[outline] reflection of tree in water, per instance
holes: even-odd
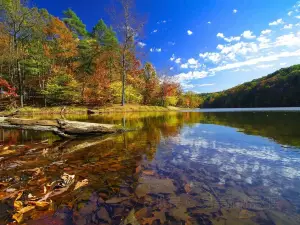
[[[133,193],[137,178],[136,169],[144,159],[151,161],[154,157],[162,136],[165,137],[178,134],[180,128],[179,124],[183,122],[180,117],[168,116],[159,116],[155,115],[154,117],[130,118],[126,118],[126,126],[133,127],[137,125],[140,129],[116,135],[101,137],[93,137],[74,140],[54,142],[50,147],[39,145],[25,153],[24,151],[12,158],[4,159],[5,163],[2,164],[1,177],[6,178],[0,182],[6,182],[17,190],[24,190],[26,195],[31,195],[41,198],[45,195],[43,189],[48,190],[52,184],[59,180],[63,173],[67,173],[75,176],[74,184],[84,179],[88,179],[88,186],[82,188],[78,191],[69,191],[53,197],[51,199],[54,203],[54,207],[65,207],[75,212],[79,212],[85,208],[87,204],[90,204],[90,198],[96,193],[97,197],[100,193],[108,199],[114,196],[120,197],[125,193]],[[22,138],[17,138],[14,143],[24,143],[25,146],[34,140],[31,133],[26,134],[21,131],[13,131],[12,136]],[[17,160],[19,164],[13,169],[5,170],[14,164]],[[37,139],[45,140],[46,136],[40,135]],[[132,209],[132,204],[129,200],[128,205]],[[124,209],[123,216],[129,212]],[[120,120],[115,121],[117,124]]]
[[[203,123],[209,123],[228,126],[240,129],[244,133],[252,135],[257,135],[266,137],[272,139],[280,144],[284,145],[288,145],[296,147],[300,147],[300,129],[299,131],[300,123],[300,112],[238,112],[232,113],[231,111],[227,113],[189,113],[194,115],[192,116],[198,117],[198,122]]]

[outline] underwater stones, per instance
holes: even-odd
[[[101,210],[97,211],[97,217],[101,220],[110,224],[111,223],[111,219],[109,215],[109,214],[105,208],[106,207],[100,207],[100,209]]]
[[[106,201],[107,204],[118,204],[127,200],[128,200],[128,197],[123,197],[117,198],[119,197],[114,197]]]
[[[176,188],[173,183],[171,179],[160,179],[152,177],[146,177],[148,178],[142,177],[139,179],[139,183],[135,191],[135,193],[138,197],[139,198],[146,196],[148,194],[173,194],[176,190]]]

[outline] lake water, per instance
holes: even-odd
[[[32,224],[192,224],[300,224],[300,110],[287,110],[258,110],[211,112],[191,112],[105,114],[93,116],[67,116],[67,119],[105,123],[112,123],[121,125],[134,130],[126,133],[100,137],[92,137],[67,141],[61,140],[51,133],[11,130],[0,130],[1,149],[0,155],[0,224],[7,224],[17,218],[21,223]],[[38,200],[44,204],[40,207]]]

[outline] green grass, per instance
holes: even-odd
[[[182,108],[172,107],[153,106],[141,105],[131,104],[127,104],[124,106],[119,105],[115,105],[100,107],[96,107],[92,109],[95,113],[109,113],[130,112],[161,112],[178,111]],[[25,107],[19,109],[19,115],[25,115],[46,114],[60,114],[63,107],[41,107],[43,108],[35,107]],[[87,114],[88,107],[84,106],[67,106],[64,112],[64,114]],[[5,111],[0,113],[1,116],[1,114],[6,115],[12,112]]]

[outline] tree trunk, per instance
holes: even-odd
[[[122,74],[122,101],[121,105],[124,106],[125,104],[125,88],[126,76],[125,61],[125,56],[123,52],[122,67],[122,71],[123,69]]]

